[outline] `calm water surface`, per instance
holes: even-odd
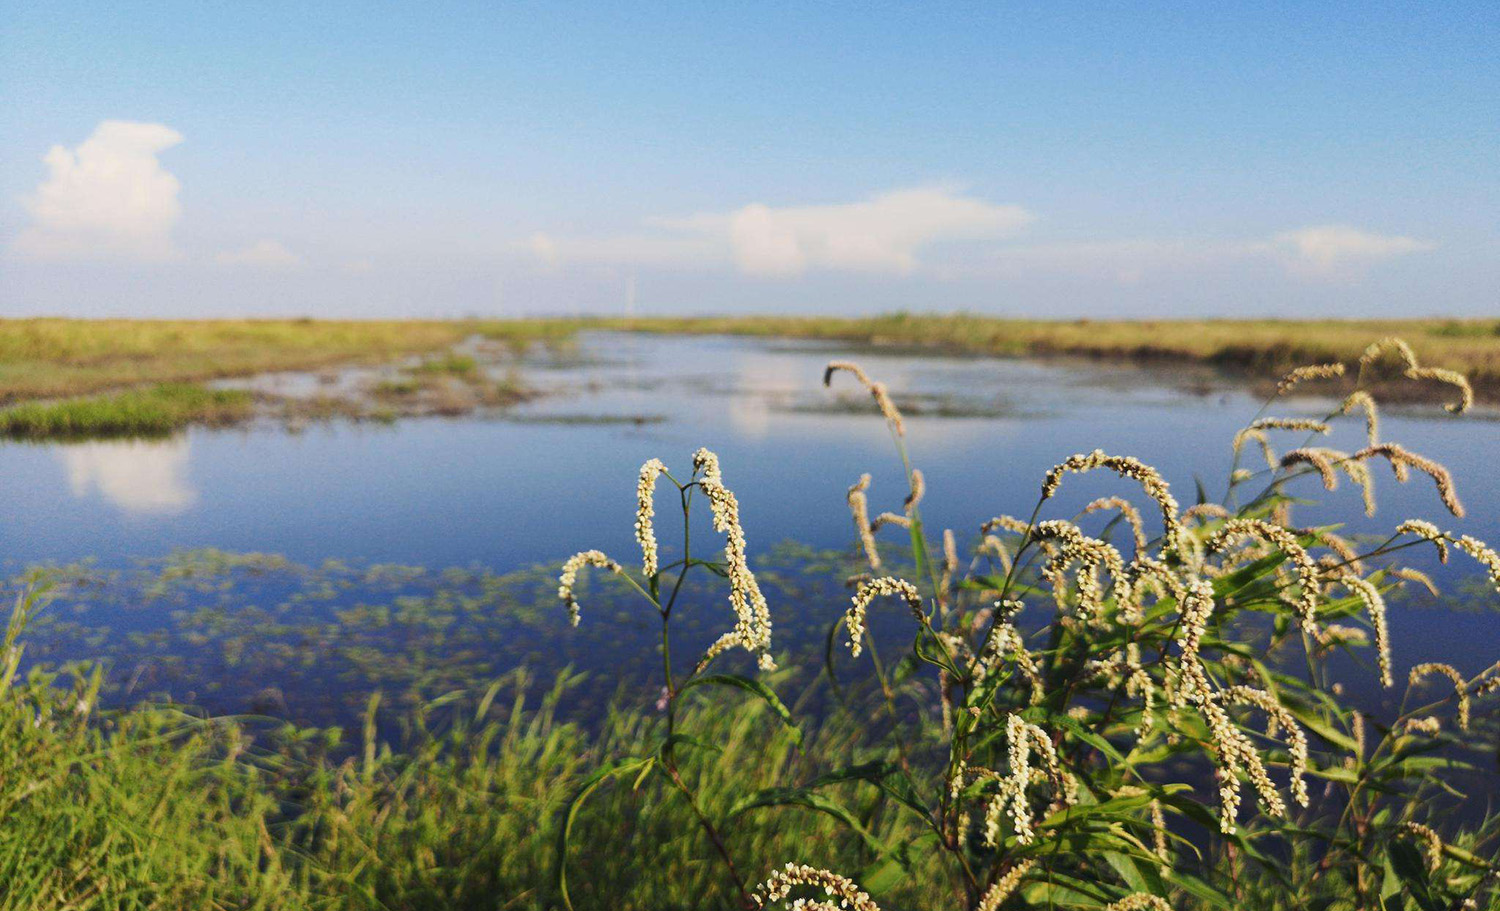
[[[863,471],[873,473],[872,510],[899,510],[905,491],[899,462],[881,419],[846,375],[822,389],[822,366],[832,357],[854,357],[911,405],[907,440],[929,483],[923,510],[929,524],[971,535],[991,515],[1030,513],[1043,473],[1065,455],[1094,448],[1137,456],[1161,469],[1184,504],[1194,502],[1196,478],[1215,500],[1222,494],[1230,464],[1229,441],[1261,403],[1235,381],[1204,370],[1170,371],[1078,362],[911,356],[778,341],[599,334],[583,335],[575,350],[534,355],[525,373],[550,393],[505,417],[421,418],[386,426],[335,423],[294,433],[269,425],[237,430],[194,430],[170,441],[0,445],[0,472],[9,502],[0,519],[7,569],[94,557],[105,568],[187,547],[269,552],[311,565],[329,559],[510,570],[554,561],[589,546],[632,560],[633,479],[641,462],[654,455],[685,474],[699,445],[719,452],[728,484],[737,492],[752,553],[788,538],[818,548],[852,544],[844,491]],[[1347,522],[1347,533],[1385,533],[1407,515],[1432,518],[1443,527],[1500,542],[1500,426],[1490,414],[1455,419],[1432,406],[1386,413],[1383,435],[1442,461],[1455,472],[1470,518],[1447,518],[1424,477],[1401,486],[1377,466],[1380,513],[1366,520],[1355,488],[1342,487],[1330,503],[1298,513],[1302,524]],[[1473,673],[1500,657],[1500,612],[1470,596],[1463,611],[1412,604],[1392,612],[1399,667],[1439,656]],[[1075,476],[1066,482],[1053,515],[1064,517],[1103,492],[1139,493],[1119,480]],[[1280,405],[1275,415],[1323,417],[1334,403],[1309,397]],[[1351,450],[1361,445],[1363,425],[1350,418],[1327,444]],[[1298,491],[1322,501],[1322,488],[1308,482]],[[1425,552],[1412,561],[1437,574]],[[1277,448],[1292,449],[1302,438],[1288,435]],[[1444,583],[1461,581],[1449,567]]]

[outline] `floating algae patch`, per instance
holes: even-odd
[[[434,568],[332,561],[310,566],[270,554],[201,549],[180,551],[119,569],[104,569],[92,562],[34,567],[14,582],[50,585],[48,601],[25,634],[27,665],[54,665],[97,659],[108,667],[104,697],[112,705],[165,702],[193,705],[213,713],[272,713],[300,723],[351,725],[374,689],[416,700],[482,686],[502,675],[524,667],[542,688],[567,668],[584,676],[565,699],[570,718],[600,718],[623,685],[635,689],[659,669],[660,618],[642,609],[633,592],[617,578],[598,574],[579,582],[585,620],[574,630],[557,599],[557,566],[542,566],[501,574],[479,567]],[[778,627],[782,647],[819,655],[828,629],[848,597],[828,567],[846,567],[848,556],[783,545],[757,563],[769,597],[777,604],[803,604]],[[735,621],[715,578],[706,573],[684,585],[681,615],[674,615],[674,649],[701,650]]]
[[[896,403],[901,412],[908,417],[925,417],[955,419],[971,418],[994,419],[1030,419],[1047,416],[1042,410],[1021,408],[1009,402],[952,395],[920,395],[895,398]],[[791,413],[822,415],[864,415],[869,413],[869,396],[842,396],[819,400],[800,398],[783,406],[779,409]]]
[[[638,426],[665,423],[668,419],[665,415],[651,414],[513,414],[505,417],[513,423],[555,425],[631,425]]]

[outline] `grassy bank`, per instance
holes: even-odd
[[[1243,370],[1256,377],[1273,381],[1291,367],[1317,362],[1356,359],[1370,340],[1390,335],[1405,337],[1423,362],[1465,372],[1484,398],[1500,399],[1500,320],[1477,320],[1241,321],[1237,320],[1131,321],[1052,321],[1018,320],[969,315],[892,315],[866,318],[783,317],[664,318],[603,321],[610,328],[667,333],[725,334],[838,341],[895,348],[1009,356],[1063,354],[1102,358],[1196,362]]]
[[[191,382],[288,370],[311,370],[345,364],[390,362],[413,354],[435,354],[428,370],[457,377],[473,370],[465,356],[438,354],[472,334],[517,347],[536,340],[566,338],[581,328],[814,339],[906,349],[1011,356],[1062,354],[1107,358],[1196,362],[1240,369],[1270,380],[1297,364],[1356,357],[1371,338],[1403,335],[1425,362],[1466,372],[1485,398],[1500,399],[1500,320],[1275,321],[1034,321],[966,315],[892,315],[865,318],[751,317],[485,321],[141,320],[0,319],[0,403],[80,395],[159,383]]]
[[[498,321],[128,320],[0,319],[0,404],[39,398],[56,398],[159,383],[193,382],[287,370],[311,370],[343,364],[391,362],[410,355],[441,351],[474,334],[514,345],[570,334],[573,325],[563,321]]]
[[[220,426],[244,420],[254,412],[254,399],[250,393],[240,390],[211,390],[194,384],[166,383],[142,389],[50,402],[30,402],[0,410],[0,437],[31,439],[56,439],[165,436],[192,424]]]

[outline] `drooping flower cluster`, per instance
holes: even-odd
[[[1256,519],[1230,519],[1210,540],[1207,547],[1211,551],[1221,550],[1233,540],[1244,537],[1253,537],[1266,541],[1285,553],[1292,562],[1298,575],[1300,594],[1295,604],[1301,623],[1302,630],[1310,636],[1316,636],[1316,616],[1320,578],[1317,565],[1301,544],[1295,534],[1280,525]]]
[[[636,538],[642,550],[643,558],[643,574],[648,578],[656,574],[658,569],[658,547],[653,525],[654,509],[654,494],[656,482],[660,474],[666,471],[665,465],[658,459],[652,458],[641,466],[637,490],[637,507],[635,525]]]
[[[1337,580],[1356,595],[1364,605],[1370,617],[1375,636],[1377,655],[1377,663],[1382,685],[1389,688],[1393,683],[1390,642],[1386,606],[1383,596],[1374,584],[1353,572],[1345,571],[1338,574]]]
[[[903,418],[891,398],[885,385],[872,380],[857,363],[844,361],[834,361],[828,363],[825,369],[823,383],[825,387],[829,386],[835,372],[844,371],[853,374],[860,383],[866,387],[893,431],[898,436],[904,436],[905,430]]]
[[[1452,370],[1421,366],[1409,344],[1397,337],[1385,337],[1370,345],[1360,359],[1361,373],[1377,362],[1385,351],[1396,351],[1402,363],[1404,377],[1415,380],[1433,380],[1453,386],[1459,391],[1459,401],[1444,406],[1451,413],[1462,413],[1472,406],[1474,399],[1472,387],[1466,377]]]
[[[1378,444],[1379,438],[1379,416],[1376,402],[1370,394],[1363,390],[1357,390],[1349,395],[1342,403],[1339,414],[1348,414],[1356,407],[1362,408],[1365,415],[1368,445],[1373,446]]]
[[[1116,509],[1130,526],[1134,545],[1137,553],[1143,553],[1147,548],[1148,540],[1140,513],[1130,501],[1122,497],[1110,496],[1097,499],[1086,505],[1082,511],[1087,514],[1106,509]]]
[[[1284,395],[1297,385],[1306,380],[1326,379],[1342,377],[1345,373],[1345,364],[1338,362],[1310,365],[1298,367],[1289,372],[1280,380],[1276,389],[1276,396]]]
[[[1308,806],[1309,797],[1305,781],[1309,759],[1309,747],[1306,735],[1292,714],[1267,691],[1243,685],[1237,685],[1228,688],[1222,692],[1222,698],[1228,703],[1255,707],[1265,712],[1268,717],[1267,737],[1274,737],[1283,729],[1287,735],[1291,774],[1290,787],[1295,801],[1302,806]]]
[[[1396,534],[1410,534],[1427,540],[1434,544],[1441,562],[1447,563],[1450,543],[1455,547],[1481,564],[1486,570],[1491,584],[1500,592],[1500,553],[1478,539],[1468,535],[1455,538],[1439,529],[1431,523],[1421,520],[1408,520],[1397,527]]]
[[[558,597],[563,600],[568,611],[571,625],[575,627],[580,623],[580,606],[574,594],[578,572],[585,566],[592,566],[606,569],[615,573],[623,573],[623,568],[616,562],[597,549],[577,553],[564,563],[559,579]]]
[[[1247,429],[1252,430],[1278,430],[1306,432],[1320,434],[1327,434],[1331,428],[1325,422],[1311,419],[1266,417],[1258,419],[1252,422]]]
[[[871,474],[863,473],[856,484],[849,487],[847,500],[856,531],[871,569],[878,572],[881,567],[881,561],[871,527],[869,517],[867,491],[871,481]]]
[[[1453,666],[1440,662],[1428,662],[1415,665],[1409,673],[1409,685],[1415,685],[1426,676],[1435,674],[1446,677],[1453,683],[1457,702],[1457,723],[1459,728],[1465,731],[1469,730],[1471,705],[1465,679]]]
[[[1406,374],[1409,378],[1434,380],[1456,387],[1459,393],[1459,400],[1444,406],[1450,413],[1458,414],[1464,412],[1473,406],[1474,396],[1472,386],[1464,375],[1448,369],[1416,366],[1407,369]]]
[[[1284,817],[1286,808],[1255,746],[1231,719],[1224,705],[1250,704],[1269,712],[1273,727],[1287,728],[1293,761],[1292,789],[1295,800],[1305,805],[1308,796],[1302,778],[1308,757],[1305,736],[1295,724],[1290,715],[1264,692],[1240,685],[1220,692],[1212,689],[1200,657],[1201,641],[1214,607],[1212,586],[1201,580],[1188,581],[1178,637],[1180,652],[1174,686],[1169,691],[1169,699],[1175,708],[1190,703],[1196,707],[1206,723],[1216,759],[1221,810],[1220,827],[1226,833],[1233,833],[1241,799],[1240,775],[1248,776],[1267,814]]]
[[[1082,473],[1101,467],[1108,468],[1120,476],[1137,481],[1149,497],[1156,501],[1161,511],[1166,541],[1166,549],[1186,557],[1185,536],[1178,515],[1178,503],[1172,495],[1168,484],[1154,468],[1132,457],[1111,456],[1097,449],[1087,454],[1074,454],[1050,470],[1046,476],[1042,488],[1042,499],[1049,499],[1055,494],[1065,473],[1072,472]]]
[[[1436,831],[1425,825],[1411,821],[1401,823],[1399,829],[1404,833],[1410,835],[1421,841],[1427,853],[1429,872],[1435,872],[1440,865],[1443,851],[1443,841]]]
[[[1105,911],[1172,911],[1171,905],[1164,898],[1143,892],[1136,892],[1106,906]]]
[[[1014,893],[1027,873],[1034,867],[1035,861],[1028,858],[1017,862],[984,893],[976,907],[976,911],[996,911],[1009,896]]]
[[[1033,752],[1042,759],[1040,771],[1051,782],[1058,804],[1071,805],[1077,801],[1077,783],[1063,767],[1050,737],[1042,728],[1025,721],[1019,715],[1009,714],[1006,721],[1007,753],[1007,774],[999,777],[999,790],[987,805],[985,817],[985,843],[990,846],[998,845],[1001,819],[1008,809],[1018,843],[1029,844],[1035,839],[1034,821],[1027,793],[1035,771],[1031,761]]]
[[[1078,592],[1077,615],[1080,621],[1087,621],[1098,615],[1103,608],[1104,593],[1100,577],[1100,570],[1108,571],[1118,591],[1128,591],[1123,561],[1117,550],[1106,543],[1083,534],[1077,526],[1063,520],[1045,520],[1034,525],[1031,532],[1033,539],[1044,542],[1050,541],[1057,544],[1055,554],[1042,569],[1043,576],[1055,586],[1062,584],[1065,569],[1075,561],[1080,565],[1076,575]]]
[[[922,599],[915,586],[904,580],[893,577],[881,577],[863,582],[858,588],[845,615],[845,624],[850,637],[848,644],[854,657],[858,657],[863,652],[863,637],[866,629],[865,618],[869,606],[877,596],[898,596],[903,599],[920,624],[926,624],[926,619]]]
[[[1024,639],[1011,621],[1023,605],[1018,601],[1005,601],[995,603],[996,618],[983,649],[975,658],[969,674],[976,683],[982,682],[996,667],[999,661],[1007,660],[1015,664],[1030,685],[1030,701],[1033,705],[1041,702],[1045,694],[1043,681],[1036,659],[1026,648]]]
[[[748,564],[746,540],[741,526],[738,503],[734,494],[724,485],[717,455],[701,447],[693,456],[694,471],[699,475],[699,485],[709,499],[715,530],[726,535],[724,554],[730,586],[730,604],[736,615],[736,627],[713,644],[705,656],[706,661],[727,649],[737,645],[757,654],[761,669],[774,669],[774,662],[770,654],[772,624],[768,605]]]
[[[783,869],[775,871],[755,890],[754,899],[758,907],[785,900],[796,886],[807,886],[819,889],[831,899],[835,900],[835,904],[818,903],[831,908],[843,909],[847,911],[880,911],[879,906],[850,879],[830,871],[809,866],[788,862]],[[817,906],[804,904],[802,908],[809,909]]]
[[[913,468],[910,473],[910,491],[904,502],[904,510],[908,517],[912,515],[925,494],[925,479],[920,469]]]
[[[1398,480],[1404,482],[1409,476],[1409,469],[1414,468],[1427,474],[1433,479],[1442,502],[1455,517],[1464,517],[1465,510],[1457,495],[1453,479],[1448,469],[1435,461],[1409,451],[1397,444],[1374,444],[1355,453],[1351,458],[1357,460],[1367,459],[1374,456],[1382,456],[1388,459]]]

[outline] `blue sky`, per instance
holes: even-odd
[[[871,312],[902,308],[1068,316],[1500,314],[1500,11],[1496,4],[639,4],[18,4],[0,11],[0,312],[134,315],[305,314],[320,316],[621,312],[633,286],[637,312]]]

